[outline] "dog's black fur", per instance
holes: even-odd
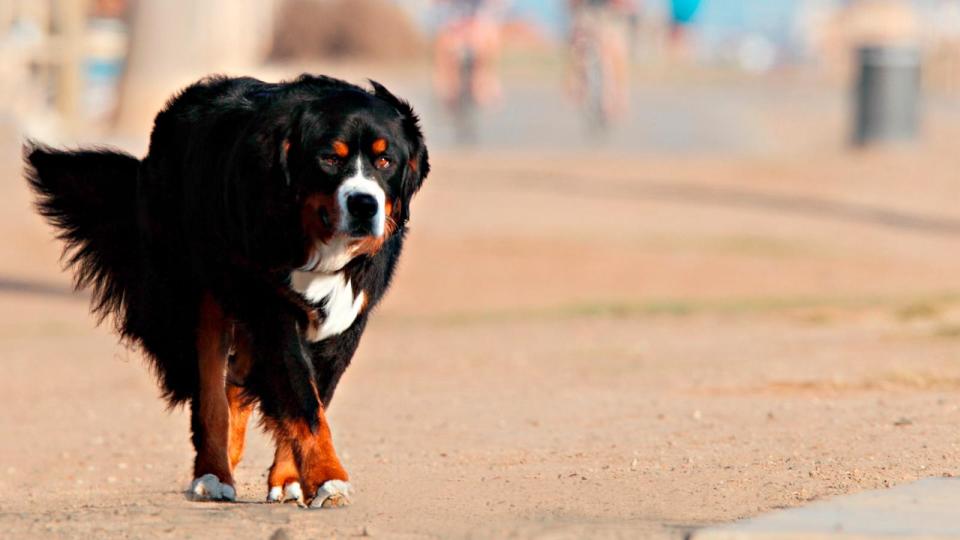
[[[292,82],[273,84],[249,78],[210,77],[176,95],[156,117],[148,154],[142,159],[109,149],[61,151],[34,144],[27,145],[28,178],[38,197],[38,210],[61,231],[67,263],[76,270],[76,285],[93,289],[93,309],[101,318],[114,317],[123,338],[142,346],[153,363],[167,401],[172,405],[195,399],[198,389],[196,345],[199,307],[203,294],[210,294],[252,343],[254,362],[242,383],[248,399],[257,401],[266,418],[302,417],[314,425],[318,404],[329,404],[341,375],[352,359],[370,312],[389,285],[406,233],[411,199],[429,172],[428,156],[417,118],[409,105],[375,82],[371,91],[332,78],[305,75]],[[378,250],[357,256],[342,269],[357,290],[366,293],[366,307],[346,331],[313,344],[303,340],[312,306],[323,319],[323,305],[310,306],[291,286],[291,273],[310,259],[313,239],[305,229],[303,201],[314,194],[330,194],[341,178],[322,160],[333,138],[365,141],[374,136],[387,138],[392,165],[377,174],[389,200],[395,201],[391,230]]]

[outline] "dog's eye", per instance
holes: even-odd
[[[385,157],[378,157],[374,163],[374,164],[377,169],[384,169],[389,167],[392,163],[390,159]]]

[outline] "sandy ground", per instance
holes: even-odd
[[[30,212],[28,195],[17,175],[17,150],[8,137],[0,148],[0,228],[0,359],[0,529],[6,538],[244,538],[397,537],[678,538],[691,529],[839,494],[903,483],[922,477],[960,474],[960,217],[957,210],[960,163],[953,137],[933,137],[929,146],[890,153],[821,153],[771,158],[629,158],[590,151],[480,154],[438,152],[433,173],[415,207],[412,236],[394,287],[373,322],[329,412],[336,442],[358,492],[349,509],[313,512],[262,503],[271,452],[266,437],[255,431],[239,471],[237,504],[193,503],[184,498],[192,457],[185,411],[166,412],[138,353],[121,348],[107,327],[95,328],[83,297],[72,295],[57,263],[59,246],[46,226]]]

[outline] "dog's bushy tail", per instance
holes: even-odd
[[[70,151],[61,151],[28,142],[24,149],[27,179],[37,196],[36,208],[49,222],[59,229],[58,237],[66,242],[63,255],[66,265],[75,271],[75,287],[91,289],[93,310],[101,321],[110,314],[116,315],[118,325],[122,330],[128,299],[136,281],[139,241],[137,211],[137,179],[140,161],[129,154],[105,149]]]

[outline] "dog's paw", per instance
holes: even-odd
[[[334,508],[348,506],[351,502],[350,497],[352,493],[352,487],[348,482],[340,480],[329,480],[322,485],[317,491],[315,498],[310,502],[310,508]]]
[[[213,500],[236,501],[236,493],[234,487],[228,484],[220,482],[219,478],[213,474],[206,474],[193,480],[188,493],[193,500]]]
[[[267,498],[267,502],[278,502],[295,501],[299,503],[303,503],[303,494],[299,482],[291,482],[284,487],[278,486],[271,486]]]

